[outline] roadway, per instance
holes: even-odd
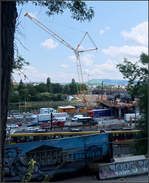
[[[128,177],[114,179],[106,180],[96,180],[98,179],[94,176],[87,176],[77,177],[69,179],[65,179],[64,181],[56,181],[59,183],[77,183],[75,182],[80,183],[98,183],[102,182],[101,183],[105,182],[110,183],[116,183],[118,182],[123,183],[121,182],[125,183],[129,183],[130,182],[135,183],[139,182],[138,183],[142,182],[140,183],[148,183],[149,181],[148,175],[146,174],[144,175],[140,175]]]

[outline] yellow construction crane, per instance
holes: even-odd
[[[84,82],[83,77],[81,64],[80,59],[80,53],[84,53],[83,52],[96,50],[98,49],[97,47],[89,35],[88,32],[85,33],[83,37],[79,43],[76,48],[73,47],[63,39],[44,25],[38,20],[34,17],[29,14],[30,13],[25,13],[24,17],[25,16],[27,17],[31,20],[42,29],[48,33],[58,41],[60,42],[67,47],[73,50],[74,53],[76,57],[77,70],[79,82],[80,83],[81,93],[83,103],[87,106],[87,100],[86,100],[84,91],[82,85]],[[88,37],[94,46],[94,48],[92,48],[84,50],[79,50],[80,46],[85,39],[87,35]]]

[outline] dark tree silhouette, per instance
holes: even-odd
[[[50,92],[51,92],[51,81],[49,77],[48,76],[46,84],[47,86],[47,91]]]

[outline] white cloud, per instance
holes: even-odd
[[[84,50],[85,48],[81,45],[80,45],[78,50]]]
[[[20,76],[18,73],[14,73],[13,76],[16,81],[19,81],[21,79],[26,82],[42,82],[46,81],[47,78],[50,77],[48,73],[43,73],[36,68],[32,66],[28,65],[30,66],[25,66],[23,70],[22,69],[22,73],[26,75],[27,76],[26,80],[22,74]]]
[[[112,28],[110,26],[106,26],[105,28],[106,30],[110,30]]]
[[[141,46],[133,46],[123,45],[125,46],[118,47],[114,46],[110,46],[110,47],[106,49],[102,49],[102,52],[107,55],[113,57],[117,58],[120,59],[118,58],[131,57],[139,57],[142,52],[147,53],[147,47]]]
[[[110,26],[106,26],[105,28],[99,30],[99,34],[101,35],[105,33],[105,31],[110,30],[112,28]]]
[[[119,63],[115,61],[114,61],[110,59],[105,62],[106,63],[100,64],[94,64],[92,68],[90,68],[90,74],[92,78],[98,78],[105,79],[103,78],[116,79],[122,79],[122,76],[118,69],[117,70],[116,65]]]
[[[68,59],[75,63],[76,61],[76,56],[72,55],[73,56],[68,56]]]
[[[87,74],[91,73],[90,72],[89,69],[84,69],[84,73]]]
[[[123,78],[116,66],[118,63],[122,63],[124,58],[131,58],[132,63],[133,62],[137,59],[137,61],[139,57],[142,52],[147,53],[148,49],[147,48],[147,36],[146,31],[142,31],[144,26],[145,28],[147,23],[143,23],[138,25],[133,28],[129,31],[122,31],[121,35],[126,39],[131,42],[136,44],[130,45],[124,44],[120,46],[115,46],[117,45],[110,46],[104,49],[102,49],[102,52],[106,55],[108,55],[110,59],[106,60],[104,63],[100,64],[96,64],[94,61],[94,55],[90,54],[80,54],[80,59],[82,66],[84,80],[88,74],[90,75],[90,79],[94,78],[98,78],[105,79],[103,78],[116,79],[121,79]],[[26,82],[31,81],[39,82],[41,81],[45,82],[48,76],[49,77],[51,78],[52,82],[71,82],[72,77],[73,79],[74,77],[76,81],[78,81],[78,77],[76,69],[76,64],[74,64],[73,68],[70,67],[66,64],[65,64],[58,65],[63,68],[67,68],[69,67],[69,69],[65,69],[65,71],[63,72],[50,72],[48,73],[42,72],[36,68],[31,66],[26,66],[24,71],[23,72],[27,75],[28,79]],[[44,42],[41,45],[47,48],[51,49],[55,48],[59,45],[52,40],[53,39],[49,39]],[[72,62],[76,63],[76,56],[72,55],[68,57],[69,61]],[[107,30],[111,30],[110,29],[109,25],[103,29],[100,30],[103,35]],[[20,80],[20,76],[18,76],[14,78],[19,78],[18,81]],[[80,46],[80,49],[85,49],[82,47]],[[71,72],[74,69],[75,72]]]
[[[23,75],[20,76],[16,73],[12,74],[15,79],[15,81],[19,82],[21,78],[23,81],[24,82],[46,82],[46,80],[49,76],[50,77],[52,82],[60,82],[58,83],[67,82],[71,82],[72,78],[74,78],[77,82],[78,80],[78,75],[75,67],[75,72],[68,71],[60,72],[49,72],[51,73],[42,72],[36,68],[32,66],[25,66],[23,70],[23,72],[27,77],[26,81],[23,76]],[[93,78],[107,78],[114,79],[121,78],[121,74],[118,71],[115,66],[117,63],[112,61],[113,60],[107,60],[105,63],[101,64],[96,64],[90,65],[90,67],[83,69],[83,75],[84,81],[86,81],[85,77],[88,77],[85,75],[89,74],[90,75],[90,79]],[[64,65],[66,64],[61,64]]]
[[[102,34],[100,35],[104,34],[105,31],[102,29],[100,31],[99,29],[99,34]]]
[[[102,52],[106,55],[110,56],[110,57],[115,59],[111,60],[107,60],[104,64],[96,65],[92,72],[95,76],[99,75],[101,79],[102,78],[121,79],[123,78],[122,75],[116,67],[117,64],[119,63],[123,63],[124,58],[130,59],[133,63],[137,61],[138,61],[139,57],[140,57],[141,53],[146,53],[147,55],[148,51],[147,45],[148,43],[148,22],[144,22],[139,24],[134,27],[132,27],[130,31],[122,31],[121,34],[125,39],[126,41],[130,41],[128,42],[133,44],[131,45],[127,45],[127,44],[120,46],[109,46],[108,48],[104,49],[102,49]]]
[[[49,39],[45,40],[42,44],[41,42],[41,46],[42,46],[49,49],[53,49],[57,47],[58,47],[58,43],[54,42],[52,39]]]
[[[148,23],[147,21],[142,23],[141,23],[130,29],[132,30],[128,31],[122,31],[121,33],[123,37],[127,40],[129,40],[135,43],[146,46],[148,45]]]
[[[90,54],[85,54],[87,55],[82,55],[84,56],[80,57],[81,62],[86,66],[90,66],[93,65],[94,62],[93,59],[94,56]]]
[[[68,68],[69,66],[66,64],[61,64],[60,67],[64,68]]]
[[[94,61],[93,63],[93,59],[94,55],[88,54],[84,55],[82,56],[81,54],[80,56],[80,60],[82,65],[86,66],[90,66],[93,65]],[[77,61],[75,56],[72,55],[72,56],[67,57],[72,61],[76,63],[76,61]]]
[[[126,40],[132,43],[136,43],[131,45],[113,46],[109,46],[108,48],[104,49],[102,49],[102,52],[106,55],[110,56],[110,57],[115,59],[111,60],[107,60],[104,64],[96,65],[92,72],[95,76],[99,75],[100,77],[100,78],[121,79],[123,78],[122,75],[116,67],[117,64],[119,63],[123,63],[124,58],[131,59],[131,60],[133,63],[137,61],[138,61],[139,57],[140,57],[141,53],[148,53],[147,42],[148,38],[147,29],[148,22],[144,22],[132,28],[131,31],[122,31],[121,34]]]
[[[86,66],[87,67],[82,67],[83,73],[84,82],[88,74],[90,75],[90,79],[93,78],[100,78],[105,79],[103,78],[118,79],[122,79],[122,76],[118,69],[117,70],[116,66],[119,62],[115,61],[117,60],[112,60],[110,59],[106,61],[106,62],[102,64],[98,64],[94,63],[92,59],[93,57],[93,55],[83,55],[86,56],[84,61],[84,58],[81,58],[81,60],[82,66]],[[87,65],[85,64],[86,62],[87,64]]]
[[[36,68],[32,66],[25,66],[22,72],[27,76],[27,78],[26,80],[22,74],[20,76],[17,72],[13,73],[13,75],[14,81],[19,82],[21,78],[23,82],[46,82],[46,80],[49,76],[50,77],[52,82],[60,82],[58,83],[67,82],[71,82],[72,78],[75,78],[76,81],[78,81],[78,78],[77,73],[73,73],[69,71],[67,73],[66,71],[62,72],[52,72],[48,73],[42,72]]]
[[[147,45],[148,43],[148,23],[147,21],[142,23],[141,23],[137,25],[134,27],[132,27],[130,31],[122,31],[121,34],[126,40],[134,44],[130,45],[126,45],[118,46],[109,46],[108,48],[104,49],[102,49],[102,51],[104,54],[114,58],[118,60],[120,60],[123,58],[131,58],[132,61],[137,58],[138,59],[141,54],[142,53],[146,53],[147,55],[148,51]]]

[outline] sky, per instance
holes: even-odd
[[[42,7],[34,6],[31,2],[17,7],[19,16],[18,20],[19,24],[16,31],[15,40],[19,53],[24,59],[30,63],[28,66],[25,66],[22,72],[28,77],[24,79],[24,75],[15,71],[13,75],[13,80],[17,82],[21,79],[25,82],[46,82],[47,77],[50,77],[52,82],[64,83],[71,82],[72,78],[78,81],[76,58],[74,52],[36,25],[28,18],[23,15],[27,12],[29,13],[68,43],[75,49],[87,31],[95,44],[93,44],[87,36],[80,46],[80,49],[84,50],[97,47],[97,51],[87,51],[80,54],[80,58],[83,76],[83,81],[86,82],[92,79],[123,79],[122,75],[116,67],[116,64],[123,63],[124,57],[133,62],[139,59],[140,53],[148,53],[148,1],[99,1],[87,1],[86,4],[93,7],[95,14],[94,18],[90,22],[86,21],[81,23],[76,21],[71,18],[71,14],[67,11],[61,15],[54,15],[50,17],[46,14],[47,9]]]

